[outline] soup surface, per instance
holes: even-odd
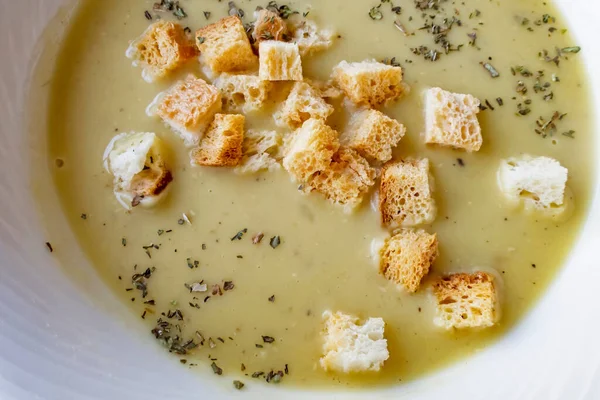
[[[382,277],[371,254],[371,243],[388,235],[367,199],[355,214],[346,214],[317,194],[301,195],[284,170],[253,175],[235,175],[230,169],[192,167],[182,141],[159,121],[148,117],[144,110],[157,94],[191,71],[202,78],[197,60],[165,80],[150,85],[124,55],[129,42],[141,34],[151,22],[146,16],[177,20],[173,13],[153,11],[153,1],[83,1],[75,14],[51,83],[53,90],[49,123],[50,163],[62,203],[82,246],[102,278],[140,321],[140,334],[151,336],[159,318],[169,323],[171,339],[165,344],[182,362],[182,367],[223,373],[221,379],[240,380],[247,385],[263,380],[268,371],[287,371],[280,384],[353,387],[393,384],[413,379],[484,348],[517,323],[547,286],[566,257],[582,224],[590,194],[592,136],[586,82],[577,48],[556,8],[540,0],[500,1],[403,1],[399,6],[375,0],[295,0],[289,6],[338,34],[331,49],[303,59],[305,76],[325,80],[340,60],[392,59],[402,65],[411,94],[382,110],[407,126],[407,134],[395,150],[395,158],[410,156],[427,157],[431,162],[438,212],[436,221],[425,229],[438,235],[441,253],[418,293],[410,295]],[[172,149],[174,179],[167,199],[153,210],[124,211],[113,196],[112,177],[103,169],[102,156],[107,144],[117,132],[156,132]],[[569,197],[573,205],[570,217],[560,223],[508,208],[496,184],[496,172],[501,159],[524,153],[551,156],[569,169]],[[435,306],[429,287],[433,279],[447,272],[488,270],[500,277],[502,317],[495,327],[478,331],[447,332],[432,325]],[[383,317],[390,356],[380,373],[349,375],[329,374],[320,369],[322,314],[326,310],[340,310],[363,317]],[[479,97],[486,109],[478,115],[485,141],[481,150],[472,154],[422,143],[424,126],[422,90],[434,86]],[[178,22],[194,31],[229,14],[227,1],[180,1],[187,16]],[[247,119],[247,128],[273,128],[273,104],[263,113]],[[447,35],[450,50],[447,54],[430,26],[456,18]],[[549,120],[555,111],[566,114],[546,136],[535,132],[537,118]],[[253,22],[253,11],[261,2],[236,0],[237,7],[245,11],[244,22]],[[208,284],[208,293],[191,293],[186,285],[202,281]],[[329,123],[342,131],[346,116],[340,111]],[[145,287],[131,281],[150,268]],[[261,244],[252,244],[253,235],[264,233]],[[214,284],[221,286],[222,296],[211,291]],[[273,237],[281,238],[278,246],[269,245]],[[189,339],[200,346],[190,350]],[[564,50],[553,60],[557,48]]]

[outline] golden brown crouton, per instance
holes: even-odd
[[[270,40],[272,41],[262,41],[259,46],[259,59],[260,63],[259,72],[259,76],[261,80],[270,81],[302,81],[303,77],[302,63],[297,45],[296,44]]]
[[[423,278],[427,275],[438,254],[438,243],[436,234],[431,235],[422,230],[415,231],[413,230],[404,229],[387,240],[382,250],[381,254],[380,273],[385,276],[388,280],[405,287],[407,291],[413,293],[417,291]]]
[[[266,9],[262,9],[255,12],[255,16],[256,20],[254,24],[254,29],[252,33],[253,38],[257,44],[262,41],[271,40],[275,40],[279,41],[284,40],[287,30],[287,26],[284,20],[276,13]]]
[[[314,21],[308,20],[297,16],[290,19],[288,26],[289,25],[290,34],[292,42],[298,45],[301,56],[308,56],[317,52],[325,50],[332,46],[333,42],[334,32],[329,29],[319,29]]]
[[[132,42],[126,52],[126,56],[133,60],[133,66],[142,66],[142,76],[144,80],[151,83],[160,78],[164,77],[190,59],[197,55],[197,50],[193,41],[186,35],[182,26],[176,23],[161,20],[150,25],[143,34]]]
[[[333,112],[334,108],[329,104],[325,102],[318,91],[308,84],[304,82],[296,82],[293,87],[288,97],[279,110],[274,115],[274,119],[277,125],[281,127],[288,127],[292,129],[297,129],[302,126],[304,122],[311,118],[326,120]]]
[[[433,143],[451,147],[464,149],[470,152],[479,150],[483,142],[479,123],[476,114],[480,111],[479,107],[480,103],[478,99],[468,94],[453,93],[437,88],[432,88],[427,90],[425,95],[426,125],[425,138],[427,143]]]
[[[292,176],[295,181],[304,182],[315,172],[325,170],[331,163],[332,157],[339,147],[338,133],[325,124],[324,120],[316,119],[310,119],[303,124],[301,128],[294,132],[291,142],[286,150],[283,162],[283,166]]]
[[[244,138],[244,132],[245,116],[238,114],[217,114],[211,124],[205,137],[200,144],[200,146],[192,151],[192,163],[204,166],[237,166],[242,157],[242,146]]]
[[[353,116],[345,133],[342,137],[342,142],[357,151],[364,157],[372,161],[388,162],[392,157],[392,148],[395,147],[405,134],[406,130],[404,126],[394,119],[388,117],[379,111],[370,109],[359,112]]]
[[[350,63],[343,61],[334,68],[333,74],[333,78],[336,83],[355,104],[360,105],[368,105],[372,107],[377,107],[385,103],[398,99],[406,92],[408,88],[403,82],[403,76],[402,69],[399,67],[388,65],[372,60],[369,60],[357,63]]]
[[[249,113],[262,109],[268,98],[268,94],[272,87],[271,82],[261,80],[258,76],[250,75],[237,75],[223,74],[215,80],[214,85],[221,90],[222,95],[225,102],[225,109],[230,112],[238,112]]]
[[[282,137],[277,131],[263,131],[249,129],[245,135],[243,145],[243,156],[241,162],[236,168],[236,172],[242,174],[255,173],[264,170],[271,171],[282,168],[278,162],[281,147],[283,142]]]
[[[222,106],[220,93],[218,89],[193,75],[189,75],[186,79],[178,82],[166,91],[158,95],[153,102],[147,109],[147,114],[151,116],[158,115],[168,125],[183,138],[186,146],[192,146],[197,144],[216,113],[220,111]]]
[[[308,182],[304,190],[308,192],[312,191],[316,191],[322,194],[334,204],[343,206],[347,212],[351,211],[361,203],[364,197],[375,183],[374,179],[376,175],[375,170],[371,168],[368,162],[355,151],[349,148],[342,147],[333,156],[330,165],[326,168],[317,172],[309,178]]]
[[[437,299],[437,304],[436,316],[434,320],[435,324],[446,329],[480,328],[493,326],[499,318],[498,298],[493,275],[483,272],[477,272],[472,274],[458,273],[443,277],[434,284],[434,292]]]
[[[427,158],[418,160],[409,159],[402,161],[390,161],[383,168],[381,178],[381,184],[379,192],[379,205],[383,224],[391,227],[403,226],[407,227],[431,223],[435,219],[436,211],[435,201],[432,197],[432,190],[431,179],[429,175],[429,162]]]
[[[200,29],[196,33],[196,43],[201,53],[200,59],[202,63],[209,65],[213,72],[242,72],[255,69],[257,64],[258,60],[253,51],[241,20],[236,16],[231,16],[222,19],[212,24]]]

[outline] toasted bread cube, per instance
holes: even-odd
[[[104,153],[104,164],[106,171],[113,175],[114,194],[119,203],[128,210],[136,206],[151,207],[158,203],[166,192],[167,187],[172,180],[172,175],[167,165],[166,158],[166,148],[160,138],[153,133],[122,133],[116,136],[111,140]]]
[[[467,150],[469,152],[478,151],[481,147],[483,141],[477,115],[480,103],[478,99],[468,94],[461,94],[449,92],[438,88],[430,88],[425,93],[425,142]]]
[[[433,288],[437,301],[436,316],[433,324],[446,329],[484,328],[493,326],[499,318],[498,298],[493,275],[485,272],[477,272],[473,274],[459,273],[443,277],[436,282]]]
[[[272,87],[270,82],[261,80],[258,76],[248,75],[237,75],[223,74],[215,80],[214,85],[221,90],[225,105],[225,109],[230,112],[239,112],[248,113],[261,110],[268,98],[268,95]]]
[[[423,230],[414,230],[404,229],[399,232],[387,240],[381,250],[380,265],[380,273],[393,282],[404,287],[407,291],[413,293],[417,291],[423,278],[428,274],[431,267],[438,255],[438,242],[436,234],[429,234]]]
[[[344,95],[342,90],[334,86],[332,80],[326,81],[322,81],[305,78],[304,82],[308,84],[318,91],[321,98],[338,99]]]
[[[255,69],[258,62],[256,55],[254,54],[242,22],[237,16],[231,16],[222,19],[214,23],[196,31],[196,43],[201,54],[200,59],[201,63],[207,64],[215,73],[228,72],[243,72]]]
[[[548,157],[533,157],[529,155],[522,156],[502,160],[498,173],[498,184],[505,198],[514,206],[524,203],[526,210],[537,211],[554,214],[561,214],[565,208],[564,195],[569,172],[557,161]]]
[[[395,147],[405,134],[406,130],[404,126],[397,121],[376,110],[368,109],[355,114],[352,118],[345,133],[342,137],[342,142],[357,151],[364,157],[371,161],[388,162],[392,157],[392,148]]]
[[[252,36],[256,44],[266,40],[274,40],[281,41],[285,39],[287,32],[287,26],[284,20],[276,13],[267,9],[262,9],[254,12],[255,18],[254,29],[252,33]]]
[[[403,82],[403,73],[400,67],[388,65],[372,60],[367,60],[362,62],[349,63],[345,61],[340,62],[334,69],[333,74],[333,78],[336,83],[355,104],[373,107],[377,107],[381,105],[397,99],[401,97],[408,88]]]
[[[277,131],[272,131],[248,130],[245,135],[243,143],[243,157],[238,167],[236,167],[236,172],[242,174],[256,173],[263,170],[272,171],[282,168],[278,162],[280,149],[283,143],[282,137]]]
[[[309,192],[316,191],[322,194],[334,204],[343,206],[346,212],[350,212],[362,202],[364,197],[375,183],[376,171],[370,167],[368,162],[355,151],[349,148],[341,147],[333,156],[329,166],[323,170],[317,172],[311,176],[304,190]]]
[[[339,142],[338,133],[328,126],[323,120],[317,119],[309,119],[297,130],[293,134],[291,141],[286,150],[283,160],[283,166],[291,175],[295,181],[304,182],[315,172],[324,170],[330,165],[333,155],[339,148]]]
[[[126,52],[126,56],[133,60],[133,65],[142,67],[142,76],[145,81],[151,83],[158,79],[165,77],[171,72],[178,68],[188,60],[196,56],[197,52],[194,42],[187,37],[182,26],[176,23],[161,20],[150,25],[141,36],[132,42]]]
[[[238,114],[216,114],[214,119],[209,128],[199,147],[192,151],[191,156],[193,164],[205,166],[237,166],[242,157],[242,146],[244,138],[244,134],[245,116]]]
[[[323,370],[350,373],[373,371],[379,371],[389,356],[387,341],[384,336],[385,323],[382,318],[369,318],[362,323],[358,317],[340,312],[325,311],[322,316],[325,322],[323,356],[320,360],[320,364]]]
[[[401,226],[408,227],[431,223],[436,217],[436,206],[432,194],[432,180],[429,175],[429,162],[427,158],[418,160],[410,159],[402,161],[396,161],[388,162],[383,168],[381,176],[381,184],[379,192],[379,205],[383,224],[388,226],[395,227]]]
[[[281,127],[288,127],[292,129],[297,129],[303,125],[305,121],[311,118],[326,120],[333,112],[334,108],[323,99],[318,91],[310,85],[304,82],[296,82],[293,87],[288,97],[279,110],[274,115],[274,119],[277,125]]]
[[[165,92],[159,94],[149,106],[146,111],[149,116],[157,115],[172,129],[181,136],[186,146],[196,146],[216,113],[220,111],[222,106],[221,95],[218,89],[193,75],[189,75],[186,79],[178,82]]]
[[[331,47],[333,43],[334,32],[329,29],[320,30],[314,21],[303,19],[299,17],[295,17],[290,20],[289,26],[292,42],[298,45],[301,56],[308,56],[320,51],[323,51]]]
[[[270,81],[302,81],[303,77],[302,64],[297,44],[271,40],[269,41],[262,41],[259,46],[259,59],[260,63],[259,70],[259,76],[261,80]]]

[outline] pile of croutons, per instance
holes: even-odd
[[[438,255],[438,237],[417,227],[431,224],[437,215],[429,159],[423,158],[393,159],[393,151],[407,132],[403,124],[379,111],[382,106],[398,100],[409,90],[400,67],[369,60],[358,62],[342,61],[333,69],[329,83],[311,81],[303,72],[303,58],[332,46],[334,36],[331,31],[319,29],[314,22],[306,19],[285,20],[272,10],[258,9],[253,31],[247,32],[238,16],[231,16],[198,30],[192,39],[178,23],[163,21],[154,23],[130,45],[127,54],[142,71],[143,78],[149,82],[164,78],[196,57],[208,82],[192,74],[158,95],[147,110],[148,115],[160,118],[189,147],[192,165],[215,167],[233,167],[237,173],[253,173],[284,168],[305,193],[318,192],[332,203],[350,211],[359,206],[379,180],[378,205],[382,223],[393,232],[380,249],[380,274],[412,294],[417,291]],[[165,146],[154,133],[130,133],[116,136],[105,152],[105,165],[114,177],[115,195],[126,208],[155,204],[173,179],[160,149]],[[358,317],[343,313],[326,311],[324,355],[320,362],[324,369],[347,372],[379,370],[389,356],[382,318],[371,318],[361,323]],[[457,273],[442,277],[433,284],[433,291],[437,302],[436,325],[447,329],[482,328],[494,325],[499,318],[498,296],[494,275],[480,271],[472,273]],[[556,212],[563,207],[567,170],[551,158],[525,156],[503,161],[498,174],[499,187],[506,198],[531,210]],[[436,87],[425,91],[425,142],[471,152],[479,151],[483,142],[478,118],[479,101],[471,95],[452,93]],[[292,83],[289,92],[273,114],[274,121],[281,131],[245,130],[246,115],[262,110],[269,101],[271,93],[281,82]],[[352,114],[344,132],[338,132],[328,125],[328,118],[336,111],[330,99],[343,97]]]

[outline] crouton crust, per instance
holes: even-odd
[[[260,80],[271,81],[303,81],[303,74],[302,63],[297,44],[292,43],[288,43],[271,40],[269,41],[262,41],[259,46],[259,58],[260,62],[259,73]]]
[[[245,116],[238,114],[217,114],[210,126],[205,137],[200,144],[200,146],[192,151],[192,163],[205,166],[237,166],[242,157],[242,146],[244,138],[244,132]]]
[[[413,293],[417,291],[423,278],[428,274],[430,269],[438,254],[438,242],[436,234],[429,234],[423,230],[416,230],[403,229],[387,240],[381,251],[380,273],[389,280],[404,287],[409,292]]]
[[[257,64],[258,60],[252,49],[244,27],[241,20],[236,16],[231,16],[222,19],[214,23],[196,31],[196,43],[201,55],[201,62],[208,64],[213,72],[242,72],[255,69]]]

